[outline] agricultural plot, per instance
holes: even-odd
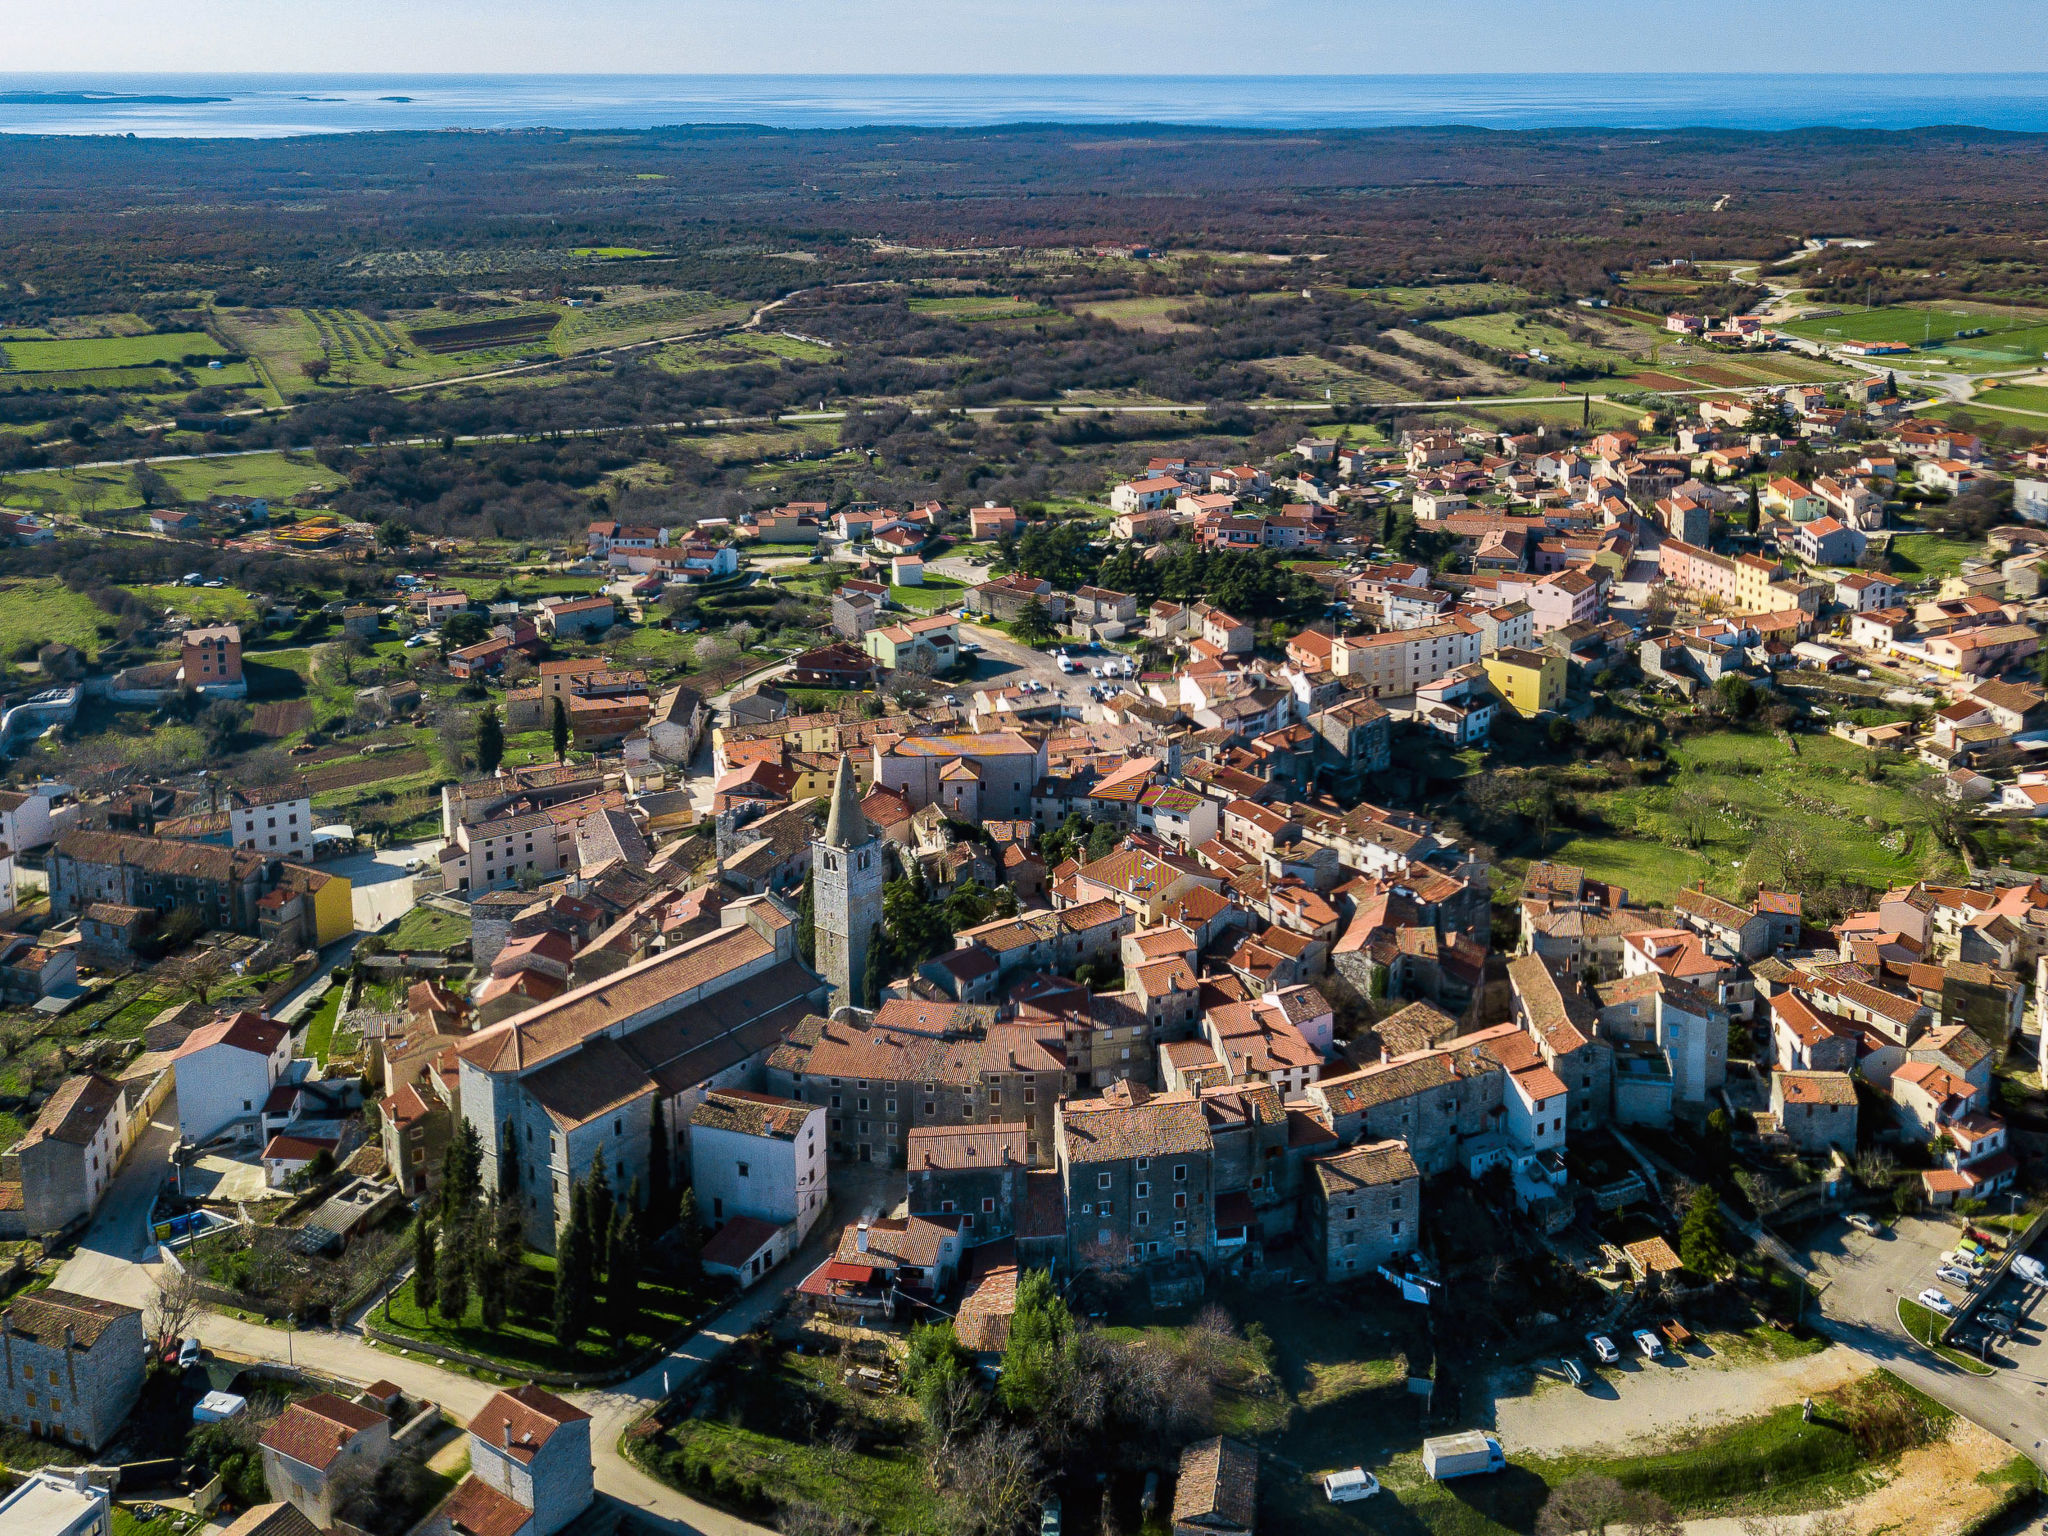
[[[100,626],[105,623],[111,635],[113,620],[86,595],[72,592],[55,578],[0,583],[0,657],[31,657],[43,644],[55,642],[73,645],[89,655],[96,655],[102,640]]]
[[[1162,333],[1200,331],[1202,327],[1174,317],[1197,301],[1187,296],[1157,296],[1152,297],[1112,300],[1073,305],[1076,314],[1107,320],[1122,329]]]
[[[1511,305],[1526,302],[1530,297],[1527,292],[1511,285],[1488,282],[1472,282],[1419,287],[1394,287],[1342,290],[1350,296],[1392,305],[1409,311],[1428,308],[1473,309],[1496,305]]]
[[[563,351],[616,346],[673,332],[684,323],[707,315],[723,306],[714,294],[690,291],[623,303],[606,303],[566,312],[554,336]],[[743,314],[745,306],[727,306]]]
[[[2040,385],[2013,385],[2001,384],[1992,388],[1980,391],[1973,397],[1972,404],[1994,409],[2008,409],[2048,413],[2048,388]]]
[[[1332,400],[1338,402],[1381,402],[1410,397],[1413,391],[1385,380],[1352,371],[1326,359],[1312,355],[1295,355],[1254,360],[1254,365],[1284,383],[1318,394],[1327,389]]]
[[[477,321],[429,326],[413,325],[407,330],[414,345],[424,352],[435,355],[469,352],[509,346],[525,346],[545,341],[560,323],[560,311],[538,310]]]
[[[208,358],[224,355],[228,350],[212,337],[200,331],[145,335],[61,340],[0,338],[0,367],[11,372],[34,373],[135,368],[182,362],[189,357],[202,363]]]
[[[1634,360],[1617,349],[1575,341],[1560,327],[1526,316],[1498,313],[1457,317],[1437,322],[1441,329],[1488,346],[1519,353],[1541,353],[1549,359],[1569,365],[1594,368],[1631,366]]]
[[[985,322],[1043,318],[1058,314],[1057,310],[1035,302],[1019,298],[994,296],[958,296],[954,297],[919,297],[908,300],[909,307],[914,313],[927,314],[968,322]]]

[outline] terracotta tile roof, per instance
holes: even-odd
[[[1326,1199],[1339,1197],[1365,1187],[1382,1186],[1420,1178],[1419,1171],[1405,1142],[1397,1139],[1371,1144],[1363,1144],[1344,1151],[1315,1158],[1312,1165],[1319,1185]]]
[[[217,1044],[224,1044],[261,1056],[269,1056],[290,1032],[284,1026],[247,1010],[195,1029],[175,1052],[174,1060],[185,1058]]]
[[[745,1216],[734,1216],[704,1243],[698,1258],[703,1265],[738,1270],[770,1245],[782,1229],[772,1222]]]
[[[1581,996],[1564,992],[1541,956],[1531,953],[1512,960],[1507,968],[1514,992],[1525,1008],[1531,1029],[1554,1051],[1562,1054],[1585,1046],[1593,1035],[1591,1008]]]
[[[261,1437],[260,1445],[313,1469],[323,1471],[333,1463],[345,1446],[359,1434],[390,1421],[384,1414],[331,1393],[321,1393],[292,1403]]]
[[[1224,1436],[1190,1445],[1182,1454],[1175,1492],[1172,1519],[1173,1528],[1211,1530],[1220,1534],[1253,1531],[1257,1501],[1258,1454],[1253,1449]]]
[[[712,1089],[690,1115],[690,1125],[778,1139],[794,1140],[814,1107],[799,1101],[741,1089]]]
[[[910,1169],[966,1170],[1025,1166],[1029,1126],[1018,1123],[913,1128],[908,1133],[906,1166]]]
[[[861,1225],[853,1222],[843,1227],[833,1263],[888,1269],[901,1265],[931,1268],[938,1263],[944,1244],[958,1232],[958,1217],[934,1219],[913,1215],[906,1218],[882,1219],[866,1222],[867,1248],[860,1248]]]
[[[533,1518],[534,1513],[472,1474],[465,1478],[439,1512],[451,1531],[460,1536],[516,1536]]]
[[[1809,1071],[1783,1071],[1774,1074],[1781,1100],[1788,1103],[1846,1105],[1853,1106],[1857,1102],[1853,1081],[1847,1072]]]
[[[16,1151],[29,1149],[46,1140],[81,1146],[89,1144],[122,1096],[115,1084],[96,1074],[85,1074],[67,1079],[48,1100],[32,1126],[17,1145]]]
[[[60,1290],[49,1289],[15,1297],[0,1314],[0,1332],[31,1339],[50,1348],[63,1347],[67,1326],[78,1344],[89,1349],[109,1326],[124,1318],[141,1316],[137,1308],[123,1304],[91,1298]]]
[[[1070,1166],[1117,1161],[1139,1156],[1165,1156],[1211,1152],[1213,1144],[1198,1100],[1191,1094],[1182,1092],[1149,1095],[1131,1103],[1104,1098],[1063,1102],[1057,1110]]]
[[[564,1424],[588,1420],[591,1415],[542,1388],[531,1384],[497,1393],[471,1421],[468,1431],[524,1463],[529,1463],[553,1433]]]
[[[234,884],[257,875],[264,863],[261,857],[212,844],[189,843],[117,832],[75,831],[62,836],[55,845],[55,853],[90,865],[131,865],[160,876],[182,876]]]

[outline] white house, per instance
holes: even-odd
[[[173,1057],[181,1139],[194,1143],[207,1141],[241,1120],[256,1124],[268,1094],[290,1061],[291,1039],[289,1028],[246,1010],[194,1030]]]
[[[270,857],[300,860],[311,856],[313,820],[310,797],[296,785],[237,787],[230,797],[230,824],[234,847]]]
[[[1566,1140],[1567,1090],[1561,1079],[1549,1067],[1533,1066],[1507,1076],[1509,1091],[1504,1098],[1507,1137],[1516,1148],[1539,1153],[1562,1147]]]
[[[692,1181],[700,1219],[715,1230],[737,1216],[791,1228],[791,1247],[801,1242],[825,1207],[827,1188],[825,1110],[819,1106],[742,1089],[713,1089],[691,1113],[688,1138]]]
[[[31,1472],[19,1487],[0,1498],[0,1530],[25,1536],[111,1536],[111,1497],[106,1488],[93,1485],[85,1468],[51,1467]]]

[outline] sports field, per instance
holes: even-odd
[[[1899,306],[1813,317],[1789,323],[1785,328],[1792,333],[1824,341],[1862,341],[1906,344],[1916,349],[1988,364],[2009,366],[2036,360],[2048,352],[2048,314],[2005,307],[1982,306],[1960,301],[1940,301],[1923,305]]]

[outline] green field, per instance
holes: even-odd
[[[1797,755],[1776,735],[1725,731],[1674,743],[1669,752],[1676,770],[1664,783],[1580,794],[1580,825],[1555,838],[1545,857],[1585,868],[1591,877],[1624,885],[1640,903],[1667,902],[1678,890],[1701,881],[1718,893],[1738,896],[1745,884],[1775,884],[1785,876],[1784,859],[1795,850],[1809,857],[1826,878],[1887,889],[1926,874],[1948,873],[1955,861],[1929,833],[1910,789],[1929,771],[1915,762],[1892,768],[1877,785],[1861,776],[1869,760],[1865,750],[1830,736],[1799,735]],[[1710,806],[1702,846],[1687,848],[1679,814],[1680,796],[1701,795]]]
[[[1488,282],[1470,282],[1421,287],[1395,287],[1343,290],[1354,296],[1389,304],[1405,309],[1440,308],[1466,308],[1495,304],[1516,304],[1529,299],[1527,292],[1510,285]]]
[[[889,594],[890,599],[906,609],[928,614],[948,605],[961,601],[967,589],[966,583],[927,572],[921,586],[891,586]]]
[[[149,335],[71,340],[0,339],[0,365],[11,371],[28,372],[139,367],[177,361],[188,355],[217,356],[228,350],[210,336],[198,331]]]
[[[25,647],[32,650],[52,641],[72,645],[95,656],[102,641],[97,629],[103,622],[111,628],[113,620],[84,594],[70,592],[59,579],[47,578],[0,584],[0,657],[12,657]]]
[[[1997,409],[2013,409],[2048,413],[2048,387],[2000,384],[1992,388],[1980,391],[1973,398],[1970,404]]]
[[[570,255],[601,259],[626,259],[650,257],[661,253],[650,250],[633,247],[611,246],[583,247],[572,248]]]
[[[987,321],[1040,318],[1057,314],[1056,310],[1035,301],[1005,296],[958,296],[954,297],[919,297],[910,299],[907,304],[913,312],[966,321]]]
[[[1495,313],[1451,318],[1435,323],[1443,330],[1489,346],[1512,352],[1526,352],[1533,348],[1542,350],[1551,360],[1575,366],[1633,368],[1637,361],[1616,349],[1575,342],[1563,329],[1542,321],[1507,313]]]
[[[205,623],[222,622],[249,623],[256,618],[255,602],[247,593],[231,588],[211,589],[207,588],[144,584],[127,588],[145,601]]]
[[[1171,317],[1200,303],[1196,296],[1159,296],[1080,303],[1073,306],[1074,313],[1107,320],[1123,329],[1162,331],[1189,331],[1202,329],[1198,325]]]
[[[1895,534],[1889,546],[1895,568],[1900,575],[1927,578],[1945,578],[1958,574],[1965,559],[1983,552],[1982,542],[1933,533]]]

